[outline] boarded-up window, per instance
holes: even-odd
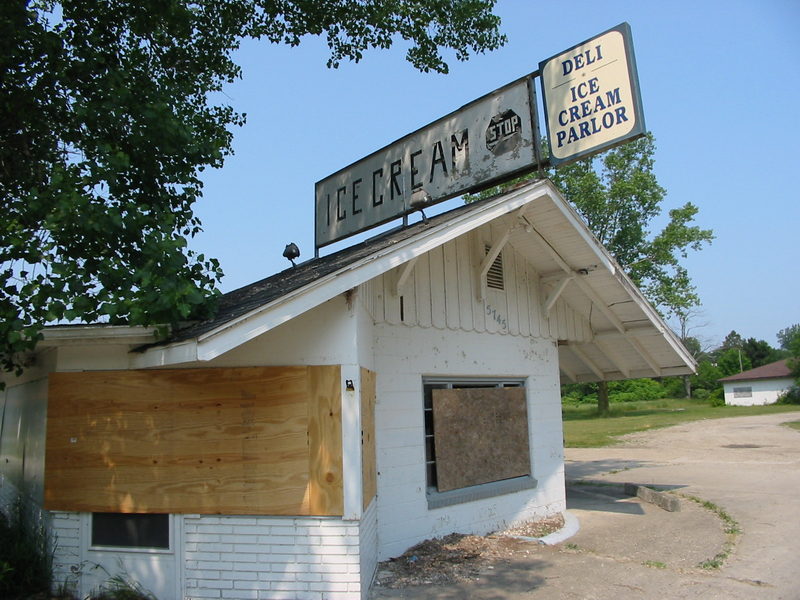
[[[528,475],[531,473],[525,390],[520,383],[505,384],[514,387],[502,387],[504,384],[454,382],[450,383],[433,383],[426,385],[426,397],[431,407],[426,412],[426,450],[429,484],[441,492]]]
[[[343,510],[340,375],[339,366],[266,367],[54,373],[50,378],[45,475],[45,507],[52,510],[129,513],[271,514],[278,515],[341,515]]]

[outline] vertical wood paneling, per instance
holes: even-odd
[[[371,280],[372,289],[372,293],[374,300],[374,309],[373,316],[376,322],[385,322],[385,309],[383,293],[383,281],[385,274]]]
[[[447,327],[454,330],[460,328],[460,312],[458,292],[459,287],[458,280],[458,266],[455,240],[443,245],[444,271],[444,287],[446,319]]]
[[[478,296],[481,283],[478,278],[479,276],[479,268],[485,255],[485,242],[482,232],[475,232],[473,238],[470,255],[472,258],[472,287],[471,291],[473,300],[473,312],[474,330],[480,333],[487,330],[486,310],[487,298],[482,299]]]
[[[385,308],[385,312],[384,316],[386,322],[396,325],[400,323],[400,297],[396,295],[397,269],[395,269],[383,274],[382,278],[383,282],[383,292]]]
[[[428,253],[430,261],[430,280],[431,308],[432,326],[439,329],[443,329],[447,327],[444,287],[444,263],[443,248],[440,246]]]
[[[503,252],[504,270],[504,280],[505,294],[507,305],[507,314],[508,332],[512,335],[519,335],[520,331],[518,307],[518,297],[517,290],[516,265],[518,257],[512,246],[507,244]]]
[[[531,332],[530,314],[529,305],[531,291],[529,287],[527,273],[527,263],[523,260],[518,260],[515,264],[515,275],[516,287],[515,292],[518,299],[519,331],[522,336],[529,336]]]
[[[376,374],[368,369],[361,368],[361,415],[362,437],[362,476],[363,508],[365,511],[377,492],[376,452],[375,429]]]
[[[431,306],[430,265],[429,253],[418,259],[415,269],[414,275],[415,279],[415,299],[417,322],[419,326],[427,328],[432,326]]]
[[[475,287],[473,274],[472,247],[471,243],[473,235],[472,233],[459,237],[456,244],[458,268],[458,291],[460,318],[459,318],[462,329],[469,331],[474,329],[473,311],[476,305],[475,294]]]

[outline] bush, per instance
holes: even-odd
[[[711,393],[708,389],[700,388],[701,389],[693,390],[692,397],[697,400],[704,400],[708,399]]]
[[[712,407],[718,407],[725,406],[724,391],[722,388],[718,388],[709,394],[708,399]]]
[[[610,402],[631,402],[656,400],[665,397],[666,393],[661,384],[652,379],[639,379],[611,382],[609,385],[609,398]]]
[[[800,404],[800,386],[795,385],[786,392],[779,397],[777,401],[778,404],[789,404],[796,405]]]
[[[7,599],[16,599],[29,598],[37,594],[50,592],[52,580],[52,557],[50,541],[46,528],[37,511],[32,510],[29,504],[20,498],[10,507],[8,514],[0,510],[0,597]]]

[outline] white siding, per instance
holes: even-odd
[[[729,405],[745,406],[762,405],[775,403],[780,396],[791,388],[794,382],[792,378],[783,378],[785,379],[747,380],[728,382],[723,382],[725,403]],[[734,392],[734,388],[750,388],[750,397],[744,397]]]
[[[510,243],[503,250],[504,291],[485,287],[485,297],[481,300],[478,276],[485,243],[479,233],[472,233],[439,247],[420,257],[413,266],[413,271],[399,291],[396,284],[404,266],[396,268],[362,287],[365,307],[376,322],[453,331],[457,330],[583,341],[590,339],[590,329],[585,318],[559,298],[547,317],[542,310],[542,296],[546,294],[539,282],[539,276]]]

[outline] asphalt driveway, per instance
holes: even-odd
[[[586,599],[762,599],[800,600],[800,577],[797,564],[800,550],[800,433],[780,424],[787,421],[800,419],[800,413],[710,420],[627,436],[622,446],[594,449],[567,449],[568,511],[579,519],[580,529],[573,537],[553,546],[532,545],[522,557],[491,564],[473,581],[445,586],[417,586],[400,589],[373,588],[371,598]],[[679,512],[667,512],[650,503],[618,494],[620,483],[629,482],[672,490],[681,498]],[[741,534],[726,534],[733,521]],[[719,518],[719,510],[731,518],[727,523]],[[716,562],[723,563],[720,568],[702,568]]]

